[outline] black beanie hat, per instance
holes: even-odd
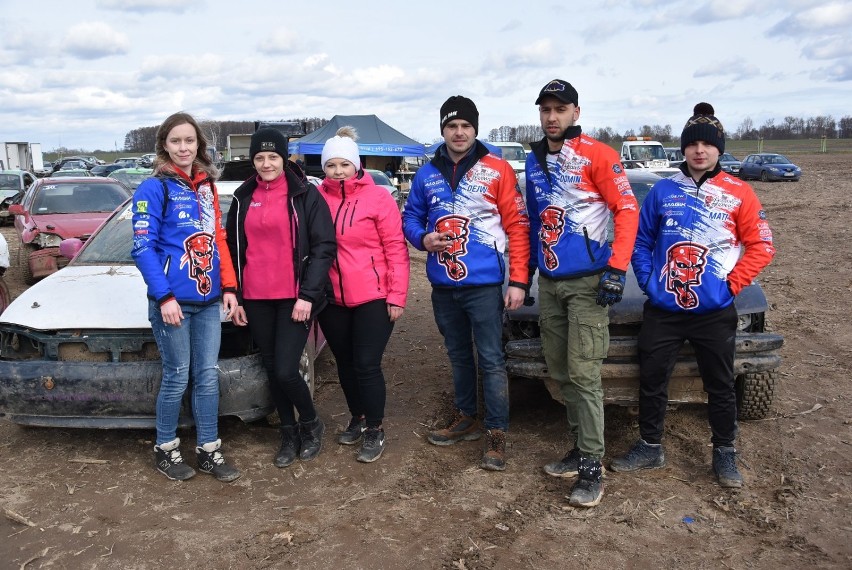
[[[468,121],[474,128],[478,135],[478,123],[479,113],[473,101],[463,96],[458,95],[449,97],[440,108],[440,128],[442,133],[445,125],[450,121],[458,119]]]
[[[250,157],[252,161],[257,153],[262,152],[274,152],[278,154],[286,160],[289,155],[287,138],[279,131],[275,129],[266,127],[258,130],[252,135],[250,145]]]
[[[714,116],[714,108],[709,103],[701,102],[694,107],[694,114],[687,122],[681,134],[681,153],[691,143],[698,141],[702,141],[717,147],[720,153],[724,153],[725,147],[725,134],[723,126],[719,120]]]

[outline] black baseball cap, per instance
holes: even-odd
[[[569,83],[560,79],[554,79],[545,85],[541,90],[534,104],[538,105],[544,97],[551,96],[556,98],[565,103],[569,103],[578,106],[578,91]]]

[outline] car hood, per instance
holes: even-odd
[[[43,331],[69,329],[150,329],[147,312],[146,286],[136,266],[121,265],[105,266],[78,266],[70,265],[35,284],[18,296],[0,316],[0,323],[13,324]]]
[[[91,235],[112,212],[93,213],[63,214],[52,214],[32,215],[32,218],[39,231],[46,233],[53,233],[58,235],[64,239]]]

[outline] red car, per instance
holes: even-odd
[[[9,206],[9,213],[15,216],[14,224],[21,241],[17,264],[23,267],[27,285],[56,271],[68,261],[59,255],[59,244],[63,239],[75,237],[85,241],[118,206],[131,196],[131,191],[116,180],[90,177],[86,178],[45,178],[37,180],[26,190],[19,203]]]

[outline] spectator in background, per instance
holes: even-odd
[[[351,416],[348,426],[338,438],[339,444],[352,445],[362,441],[357,461],[373,462],[382,455],[385,445],[383,422],[386,398],[386,384],[380,363],[395,323],[403,315],[409,283],[409,257],[398,206],[386,189],[375,185],[369,174],[361,169],[356,129],[343,126],[323,147],[321,161],[325,176],[319,189],[332,212],[337,240],[337,255],[330,271],[333,298],[319,317],[319,322],[336,360],[339,379]]]
[[[196,456],[200,470],[226,482],[238,479],[240,472],[225,462],[218,433],[219,378],[217,365],[221,338],[220,299],[229,319],[237,311],[236,282],[223,229],[215,179],[218,174],[207,150],[207,142],[192,115],[180,112],[169,116],[157,130],[155,149],[157,154],[155,176],[142,182],[135,191],[132,203],[134,235],[132,255],[147,285],[149,317],[162,361],[163,371],[156,404],[156,442],[154,449],[156,468],[171,480],[187,480],[196,472],[183,461],[176,432],[183,396],[192,377],[192,409],[197,431]]]
[[[234,321],[237,325],[247,325],[258,348],[269,379],[271,393],[281,421],[279,449],[273,463],[280,468],[289,466],[298,458],[303,461],[313,460],[320,453],[325,427],[314,406],[311,393],[300,372],[300,362],[312,321],[325,306],[330,287],[328,273],[336,251],[332,222],[328,207],[315,188],[287,162],[287,141],[283,134],[273,128],[261,128],[251,136],[250,156],[257,175],[248,179],[235,191],[227,222],[227,239],[239,283],[240,301]]]
[[[502,315],[505,308],[516,309],[523,302],[527,285],[528,233],[529,221],[514,171],[509,164],[493,155],[477,138],[479,113],[473,101],[461,96],[452,96],[440,108],[440,129],[445,142],[438,148],[432,161],[420,168],[414,178],[403,215],[406,239],[415,247],[428,252],[426,270],[432,286],[432,304],[436,322],[443,337],[452,368],[454,388],[454,414],[447,427],[428,433],[428,442],[444,447],[465,440],[477,440],[482,436],[481,425],[477,417],[477,363],[482,373],[485,405],[486,444],[480,465],[482,469],[503,471],[506,464],[506,435],[509,424],[508,382],[502,344]],[[509,257],[509,287],[504,295],[502,290],[506,270],[504,256],[508,241]],[[479,360],[474,359],[474,342]]]

